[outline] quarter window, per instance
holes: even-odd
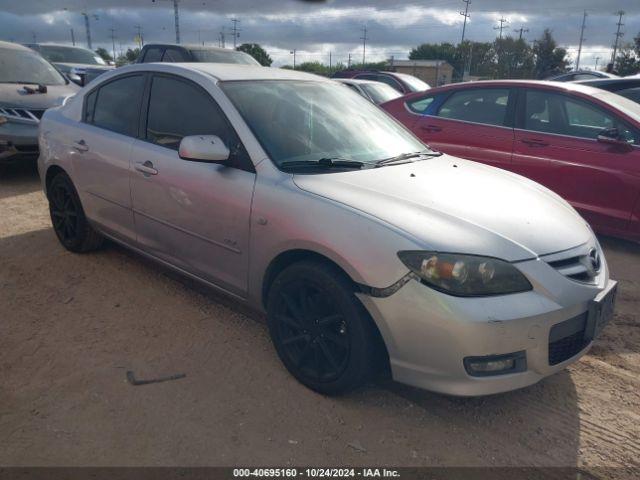
[[[140,107],[144,84],[144,78],[141,74],[122,78],[111,81],[98,89],[92,121],[87,118],[88,122],[100,127],[128,136],[137,136]],[[88,101],[87,110],[91,107]],[[91,99],[91,93],[87,100]]]
[[[433,102],[435,97],[431,96],[407,102],[408,108],[412,111],[419,114],[426,114],[426,111]]]
[[[438,113],[439,117],[459,120],[490,125],[504,126],[506,117],[509,93],[509,89],[502,89],[494,88],[492,89],[474,89],[455,92],[443,103]]]

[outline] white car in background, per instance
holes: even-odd
[[[368,100],[377,105],[384,103],[402,96],[402,94],[390,86],[381,82],[366,80],[362,80],[347,78],[334,78],[334,81],[344,84]]]

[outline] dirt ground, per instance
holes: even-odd
[[[59,244],[50,226],[45,200],[34,169],[11,169],[0,181],[0,465],[29,466],[239,465],[272,466],[304,465],[487,466],[578,466],[582,468],[640,466],[640,245],[605,238],[601,239],[614,276],[621,284],[616,314],[589,354],[572,367],[529,388],[507,394],[471,399],[452,398],[381,381],[344,398],[325,398],[299,385],[284,369],[272,348],[264,322],[237,304],[189,282],[113,244],[98,253],[79,255],[67,253]],[[141,379],[185,372],[187,378],[144,386],[132,386],[125,380],[128,369]],[[602,478],[631,476],[630,470],[613,469]]]

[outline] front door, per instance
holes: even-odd
[[[513,136],[510,117],[510,88],[472,88],[452,92],[433,115],[422,115],[413,127],[413,131],[426,143],[435,149],[452,155],[492,165],[510,170]]]
[[[150,88],[147,117],[142,138],[133,144],[132,157],[133,166],[131,186],[133,207],[138,242],[145,250],[177,267],[241,296],[246,295],[247,283],[250,211],[255,179],[255,173],[245,150],[221,109],[206,91],[194,83],[178,77],[154,74]],[[178,156],[179,141],[185,136],[199,134],[218,135],[233,152],[225,165],[184,160]]]
[[[590,224],[603,233],[622,234],[629,226],[632,209],[640,190],[640,135],[615,114],[585,99],[541,89],[529,89],[523,92],[524,98],[519,102],[520,108],[518,124],[515,134],[513,158],[515,171],[550,188],[572,204]],[[603,130],[616,128],[627,140],[629,144],[621,146],[598,142],[597,137]]]

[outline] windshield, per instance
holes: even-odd
[[[220,50],[198,49],[193,49],[192,53],[197,62],[226,63],[253,65],[261,65],[252,57],[245,53],[231,50],[225,51]]]
[[[430,89],[429,85],[416,77],[411,75],[398,73],[393,73],[397,76],[405,83],[406,83],[413,92],[418,92]]]
[[[66,84],[64,77],[49,63],[39,55],[29,50],[13,49],[0,48],[0,83],[15,83],[30,84],[53,85],[62,85]]]
[[[106,65],[106,62],[96,54],[89,50],[76,47],[55,46],[49,45],[39,45],[38,50],[42,56],[51,62],[56,63],[71,63],[95,65]]]
[[[380,83],[362,83],[361,87],[373,100],[376,104],[380,104],[394,99],[403,95],[393,88],[388,85]]]
[[[285,80],[264,80],[260,81],[237,81],[221,82],[221,86],[272,160],[279,166],[286,162],[336,158],[371,163],[406,153],[426,150],[426,146],[376,106],[353,91],[334,82]]]

